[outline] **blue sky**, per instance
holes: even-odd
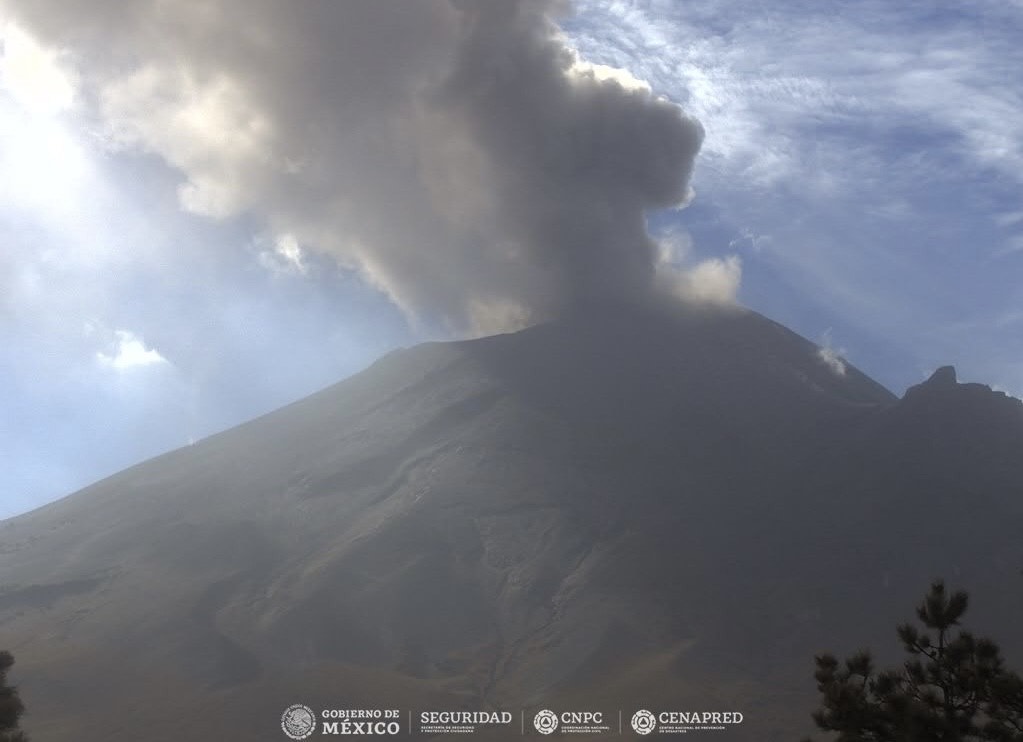
[[[235,95],[228,75],[213,99],[202,87],[167,104],[173,116],[147,118],[154,104],[138,87],[165,69],[138,56],[127,73],[107,69],[62,35],[60,4],[45,18],[32,3],[0,2],[5,47],[0,90],[0,354],[0,518],[30,509],[139,461],[256,416],[345,377],[393,347],[462,334],[446,320],[442,270],[434,293],[395,271],[375,270],[371,253],[346,253],[323,236],[343,209],[335,203],[358,178],[331,190],[331,206],[308,220],[251,161],[266,139],[258,126],[224,144],[218,127],[238,133],[235,112],[274,99],[272,81],[259,88],[260,98]],[[734,2],[622,2],[587,0],[559,22],[571,45],[589,62],[626,70],[700,120],[706,132],[691,182],[696,196],[687,208],[649,214],[650,231],[689,265],[742,266],[736,298],[839,354],[899,394],[942,364],[955,363],[962,379],[986,382],[1019,397],[1023,392],[1023,91],[1017,70],[1023,69],[1023,2],[945,4],[867,1],[851,4]],[[192,117],[177,129],[181,107]]]

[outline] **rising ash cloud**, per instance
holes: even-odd
[[[94,120],[107,146],[157,155],[183,175],[178,197],[183,208],[221,220],[245,215],[255,219],[278,246],[329,253],[389,296],[411,318],[470,333],[508,329],[586,302],[633,296],[649,291],[658,272],[666,284],[702,296],[695,274],[678,271],[646,232],[644,212],[686,203],[694,161],[704,134],[699,123],[624,71],[587,64],[567,45],[556,23],[570,9],[552,0],[419,1],[407,3],[252,0],[75,0],[6,0],[0,7],[7,19],[55,50],[75,81],[79,115]],[[735,265],[724,267],[726,284],[735,277]],[[723,272],[704,269],[704,273],[719,281]]]

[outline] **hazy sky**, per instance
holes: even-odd
[[[510,329],[581,301],[658,286],[701,301],[740,301],[833,350],[898,393],[940,365],[954,362],[963,377],[1023,395],[1023,83],[1023,3],[787,2],[560,2],[542,0],[393,3],[259,0],[0,0],[0,385],[0,518],[33,507],[133,463],[274,408],[346,376],[396,345]]]

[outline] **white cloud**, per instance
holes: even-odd
[[[285,162],[273,160],[274,132],[271,123],[242,83],[227,73],[200,75],[183,64],[160,66],[151,64],[107,83],[101,90],[101,107],[113,144],[158,153],[189,178],[179,189],[180,204],[188,211],[216,218],[225,218],[236,215],[257,201],[269,174],[287,169]]]
[[[115,330],[116,339],[110,352],[96,352],[96,359],[102,366],[119,371],[125,371],[135,368],[168,364],[167,360],[154,348],[147,347],[143,340],[129,331],[123,330]]]
[[[258,258],[261,265],[272,273],[277,275],[296,274],[305,276],[308,272],[308,266],[305,260],[305,253],[295,236],[288,232],[277,237],[272,247],[261,251]]]
[[[649,83],[636,77],[628,70],[607,65],[595,64],[582,59],[576,55],[569,72],[574,75],[581,78],[589,77],[598,81],[613,81],[627,90],[651,92]]]
[[[698,260],[692,258],[693,247],[692,238],[686,230],[675,229],[659,236],[657,243],[658,257],[656,268],[656,282],[659,289],[667,294],[690,302],[726,305],[735,304],[742,277],[742,260],[736,255]]]
[[[722,258],[711,258],[701,261],[690,267],[682,267],[665,264],[658,265],[657,281],[660,288],[669,294],[686,301],[704,304],[727,305],[735,303],[742,276],[742,262],[738,256],[732,255]]]
[[[738,256],[733,255],[722,258],[710,258],[700,262],[683,274],[683,296],[697,301],[718,304],[729,304],[735,302],[742,275],[742,263]]]

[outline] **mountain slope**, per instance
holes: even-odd
[[[1005,641],[1010,658],[1022,655],[1009,617],[1020,615],[1023,414],[1018,403],[976,385],[959,385],[944,372],[899,400],[853,368],[839,376],[818,358],[814,345],[752,311],[705,312],[621,311],[568,319],[509,335],[397,351],[345,382],[255,421],[127,470],[48,507],[0,524],[0,642],[14,650],[35,739],[280,739],[279,712],[297,700],[321,707],[498,708],[601,704],[609,708],[738,708],[747,717],[733,739],[790,739],[805,731],[813,698],[812,652],[895,645],[893,629],[938,574],[974,592],[977,624]]]

